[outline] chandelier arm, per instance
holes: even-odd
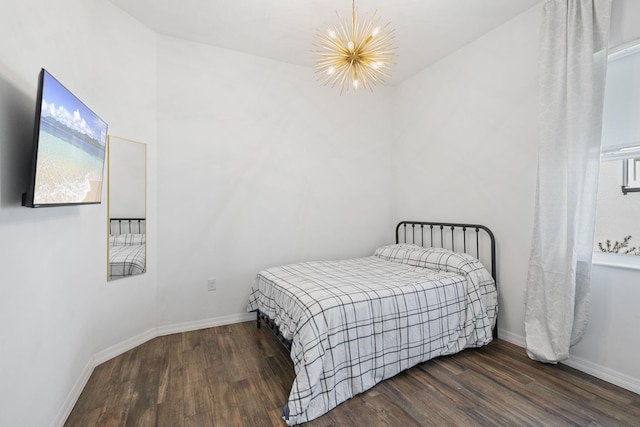
[[[352,39],[351,39],[354,45],[355,45],[356,39],[356,29],[357,25],[356,21],[355,2],[355,0],[352,0],[352,28],[351,26],[352,32]]]
[[[378,75],[383,73],[377,73],[377,69],[375,73],[371,71],[373,70],[367,69],[365,68],[363,71],[363,75],[367,76],[367,78],[370,78],[374,83],[375,85],[376,81],[378,83],[384,84],[384,80]]]
[[[340,86],[341,90],[340,94],[342,94],[345,88],[346,87],[348,86],[347,79],[347,72],[343,72],[345,73],[342,73],[342,78],[340,82]]]

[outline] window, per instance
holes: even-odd
[[[622,165],[623,169],[622,176],[622,191],[625,195],[630,192],[640,192],[640,158],[634,158],[622,160]]]
[[[633,42],[611,50],[608,64],[603,117],[602,146],[594,246],[594,263],[615,265],[640,269],[640,40]]]

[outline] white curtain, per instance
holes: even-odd
[[[553,363],[569,358],[569,347],[580,340],[586,327],[588,316],[594,229],[602,122],[602,112],[610,18],[611,0],[550,0],[544,5],[540,39],[539,76],[540,110],[540,132],[536,199],[533,236],[527,283],[525,322],[527,353],[531,359]]]

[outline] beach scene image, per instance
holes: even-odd
[[[107,124],[88,108],[46,71],[44,77],[38,147],[38,158],[35,183],[34,204],[97,203],[101,201],[107,131]]]

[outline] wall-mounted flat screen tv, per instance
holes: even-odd
[[[22,205],[29,207],[64,206],[101,203],[106,148],[107,124],[43,68],[39,76],[35,119],[32,160],[29,186],[23,196]]]

